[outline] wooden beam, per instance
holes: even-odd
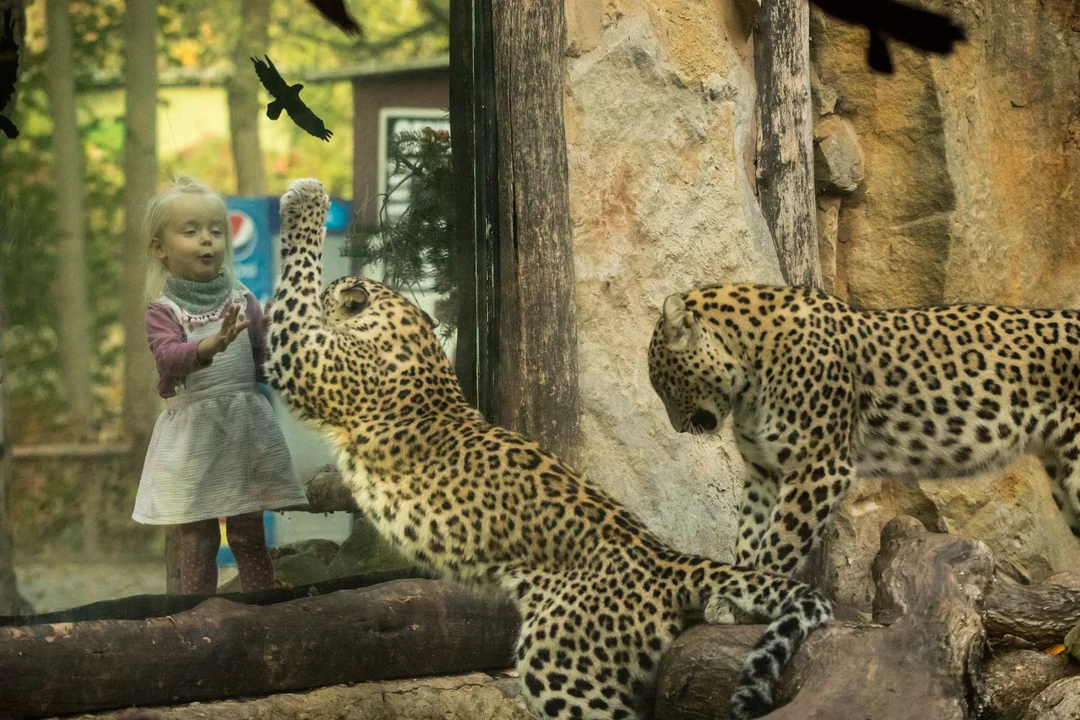
[[[785,281],[790,284],[822,286],[816,226],[816,209],[813,164],[813,119],[811,103],[809,44],[809,4],[804,0],[763,0],[756,22],[754,34],[755,75],[758,89],[758,154],[757,187],[761,207],[774,241]]]
[[[580,426],[574,269],[569,206],[568,173],[562,100],[563,91],[565,21],[562,0],[534,0],[530,2],[492,2],[498,147],[499,207],[499,339],[497,423],[526,434],[574,465],[580,449]]]
[[[461,307],[453,308],[457,318],[457,337],[455,355],[455,371],[464,396],[473,407],[478,407],[477,318],[476,292],[477,282],[476,250],[477,240],[477,158],[475,150],[475,120],[479,107],[474,67],[475,59],[473,28],[474,0],[450,0],[450,48],[452,67],[449,86],[452,166],[454,205],[453,232],[455,275]]]
[[[448,71],[450,61],[446,55],[432,58],[400,63],[373,62],[354,64],[328,69],[278,68],[282,75],[288,82],[308,85],[360,81],[374,81]],[[159,73],[158,89],[181,87],[224,87],[234,74],[234,68],[168,68]],[[77,76],[75,80],[76,91],[82,93],[107,92],[123,89],[124,85],[123,77],[116,74],[95,72],[85,75]],[[243,71],[252,70],[249,64]]]
[[[11,448],[12,459],[28,461],[37,460],[108,458],[115,457],[126,457],[131,451],[131,445],[127,443],[97,444],[61,443],[27,446],[15,446]]]

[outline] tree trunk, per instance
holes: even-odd
[[[498,147],[499,207],[499,342],[497,423],[536,439],[572,465],[578,460],[580,426],[574,272],[569,207],[567,160],[563,119],[563,57],[565,26],[562,0],[535,0],[531,2],[492,2]]]
[[[757,15],[754,37],[755,72],[758,91],[757,105],[759,126],[757,184],[760,204],[777,249],[781,271],[787,283],[822,286],[816,226],[816,209],[813,164],[813,118],[811,104],[809,45],[809,4],[804,0],[763,0]]]
[[[6,253],[11,244],[10,229],[0,220],[0,614],[19,614],[30,610],[29,606],[19,593],[14,568],[14,545],[12,529],[8,514],[7,493],[11,476],[11,443],[9,435],[9,409],[4,378],[6,370],[3,336],[7,324],[2,265],[6,260]],[[0,18],[5,9],[14,9],[16,41],[19,47],[20,67],[24,67],[25,10],[21,0],[0,0]],[[18,89],[16,84],[16,90],[6,108],[0,108],[0,112],[9,117],[16,100]]]
[[[81,141],[76,118],[71,22],[69,14],[69,0],[46,0],[47,54],[46,77],[53,124],[53,160],[55,192],[57,197],[58,273],[55,285],[59,309],[58,348],[61,358],[70,415],[68,423],[77,440],[85,440],[91,395],[90,365],[88,360],[91,354],[90,323],[84,253],[85,242],[84,221],[83,162]]]
[[[261,56],[268,44],[268,30],[271,6],[269,0],[241,0],[240,17],[242,28],[237,36],[232,55],[232,60],[235,71],[227,84],[227,91],[231,144],[235,166],[238,195],[258,197],[266,194],[266,181],[258,129],[262,108],[259,98],[260,81],[252,69],[250,57]]]
[[[149,241],[143,223],[147,203],[157,188],[156,121],[157,91],[157,40],[158,24],[156,0],[128,0],[124,18],[126,111],[124,164],[125,182],[125,211],[124,258],[121,315],[124,332],[124,355],[125,359],[123,412],[127,432],[132,441],[132,465],[141,465],[153,425],[157,402],[154,366],[146,342],[144,293]]]
[[[38,717],[133,706],[153,706],[236,697],[249,697],[339,684],[510,667],[520,620],[513,605],[433,580],[399,580],[357,590],[349,590],[267,606],[253,606],[212,598],[189,611],[145,620],[106,620],[72,623],[59,633],[53,624],[0,628],[0,692],[5,714],[21,717]]]

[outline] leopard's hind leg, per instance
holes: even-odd
[[[515,591],[523,623],[515,656],[527,706],[539,719],[578,718],[589,720],[643,720],[652,717],[651,706],[660,659],[683,627],[681,617],[668,605],[674,598],[664,596],[657,587],[627,587],[627,577],[601,572],[574,570],[560,573],[534,572],[521,579]]]

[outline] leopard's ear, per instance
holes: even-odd
[[[689,349],[698,343],[701,335],[701,328],[697,317],[687,308],[683,295],[677,293],[668,296],[664,302],[662,327],[664,337],[669,346],[676,349]]]

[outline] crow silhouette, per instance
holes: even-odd
[[[15,24],[12,9],[8,8],[4,13],[3,25],[0,29],[0,112],[1,114],[14,95],[16,82],[18,77],[19,48],[15,38]],[[18,129],[12,120],[0,114],[0,128],[9,139],[15,139],[19,134]]]
[[[285,82],[268,56],[265,56],[265,63],[257,58],[251,58],[260,81],[273,98],[272,102],[267,105],[267,118],[276,121],[284,109],[296,125],[311,135],[328,142],[333,133],[325,127],[323,121],[299,98],[299,92],[303,88],[303,84],[289,85]]]
[[[319,13],[347,34],[362,37],[363,29],[349,13],[343,0],[308,0],[310,4],[316,8]]]
[[[866,27],[870,34],[868,53],[868,63],[873,70],[888,74],[894,71],[886,40],[890,38],[921,50],[944,55],[952,52],[955,44],[966,40],[966,33],[962,27],[954,23],[950,17],[892,0],[810,0],[826,13],[848,23]]]

